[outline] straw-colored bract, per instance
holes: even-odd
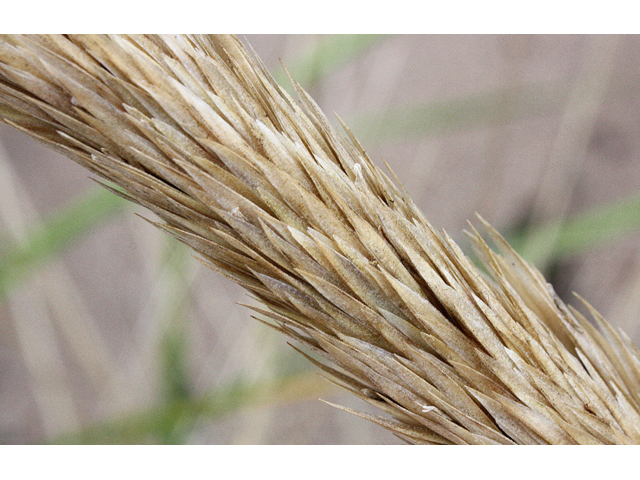
[[[593,443],[634,444],[640,442],[640,364],[638,351],[624,334],[615,330],[593,311],[598,330],[576,310],[564,304],[538,272],[522,260],[490,226],[480,221],[501,254],[493,252],[471,226],[470,236],[491,279],[481,272],[446,234],[435,232],[400,186],[375,166],[345,125],[345,135],[336,131],[311,98],[295,83],[299,104],[275,83],[261,63],[232,36],[4,36],[0,41],[0,113],[4,121],[57,149],[109,181],[113,191],[150,209],[164,221],[157,225],[194,249],[207,266],[239,283],[263,304],[258,316],[314,353],[313,359],[332,379],[394,418],[370,418],[410,442],[469,444],[588,444]]]

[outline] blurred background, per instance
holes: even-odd
[[[251,318],[250,310],[238,304],[252,302],[239,287],[200,266],[188,250],[141,219],[154,217],[99,188],[84,169],[6,126],[0,124],[0,443],[27,443],[398,444],[397,439],[379,427],[321,402],[319,398],[371,413],[370,409],[328,382],[279,335]],[[281,60],[332,120],[335,112],[351,127],[377,165],[387,161],[433,226],[447,232],[471,254],[464,232],[480,213],[547,276],[563,299],[580,308],[572,292],[577,292],[640,344],[640,54],[640,36],[351,36],[249,35],[240,37],[252,46],[273,74],[291,92]]]

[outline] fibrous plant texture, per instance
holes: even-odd
[[[306,93],[294,81],[299,101],[292,99],[234,36],[4,36],[0,41],[0,113],[2,120],[60,151],[108,181],[107,188],[151,210],[163,221],[156,225],[191,247],[207,266],[245,287],[263,306],[254,308],[263,320],[300,343],[313,361],[338,383],[392,417],[368,417],[411,443],[460,444],[629,444],[640,443],[640,360],[632,341],[592,311],[595,327],[575,309],[563,303],[539,272],[522,260],[492,227],[480,221],[500,253],[493,252],[473,227],[469,234],[488,274],[477,268],[445,233],[439,233],[426,221],[403,189],[374,164],[346,126],[340,134]]]

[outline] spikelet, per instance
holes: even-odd
[[[436,232],[402,190],[375,166],[346,126],[346,137],[335,130],[312,99],[295,83],[299,104],[275,83],[262,64],[232,36],[4,36],[0,41],[0,113],[2,120],[60,151],[110,182],[112,191],[153,211],[163,222],[156,225],[194,249],[207,266],[243,286],[264,305],[254,309],[274,327],[326,361],[309,358],[347,390],[390,415],[392,419],[362,415],[414,444],[640,444],[640,364],[638,352],[629,339],[592,311],[598,330],[574,308],[565,305],[536,270],[524,262],[491,226],[480,222],[501,253],[493,252],[473,227],[470,235],[490,277],[478,270],[447,235]]]

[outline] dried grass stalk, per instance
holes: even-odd
[[[345,126],[347,138],[335,130],[312,99],[295,83],[300,105],[275,83],[262,64],[231,36],[4,36],[0,41],[0,111],[3,121],[48,144],[119,187],[115,192],[150,209],[164,221],[157,226],[193,248],[207,266],[247,288],[265,307],[255,309],[275,327],[327,361],[318,366],[355,395],[389,413],[395,420],[367,417],[410,442],[438,444],[634,444],[640,442],[640,364],[638,351],[623,333],[615,330],[592,309],[599,331],[577,311],[560,300],[539,272],[523,261],[488,224],[481,222],[501,253],[493,252],[474,229],[470,235],[491,279],[479,271],[448,236],[435,231],[404,192],[377,167]]]

